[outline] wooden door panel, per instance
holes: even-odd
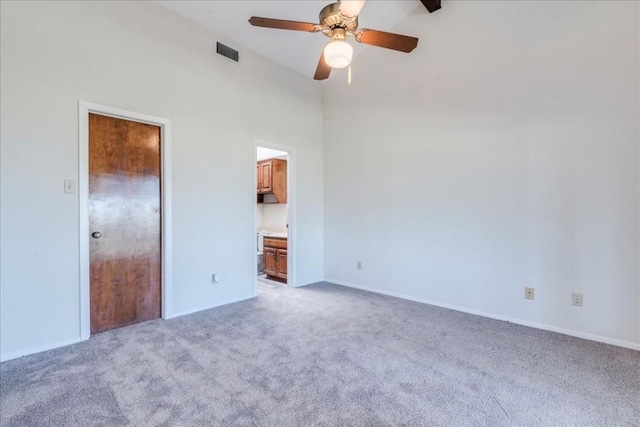
[[[257,175],[256,173],[257,181],[257,191],[259,192],[261,188],[261,170],[259,165],[256,167],[257,171]]]
[[[287,250],[279,249],[277,251],[277,277],[279,277],[285,279],[287,278]]]
[[[261,187],[260,192],[272,192],[272,162],[265,162],[261,164]]]
[[[270,248],[264,248],[264,270],[267,275],[277,275],[277,250]]]
[[[101,232],[100,238],[90,238],[90,266],[91,332],[94,333],[160,317],[161,313],[161,246],[160,203],[160,127],[94,114],[89,114],[89,218],[90,232]]]

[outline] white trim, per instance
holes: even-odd
[[[287,284],[292,287],[300,287],[296,282],[297,274],[296,262],[298,255],[295,251],[297,247],[297,235],[296,231],[297,227],[296,191],[296,149],[293,147],[277,144],[257,139],[254,141],[253,160],[253,174],[252,189],[249,194],[252,194],[252,203],[254,207],[254,221],[252,237],[253,245],[254,296],[258,296],[257,267],[256,257],[257,251],[257,243],[256,234],[258,225],[257,222],[257,209],[255,183],[257,182],[256,170],[257,156],[257,150],[258,146],[284,152],[288,154],[287,167],[287,219],[288,223],[287,236]]]
[[[51,344],[47,345],[27,348],[0,354],[0,362],[4,362],[10,360],[20,357],[28,355],[42,352],[69,345],[78,343],[83,340],[80,338],[75,338],[66,340]]]
[[[227,301],[221,303],[217,303],[212,305],[204,306],[200,308],[184,310],[184,311],[173,313],[172,318],[193,314],[202,311],[227,305],[249,300],[255,297],[251,295],[252,296],[247,296]]]
[[[172,318],[172,253],[171,166],[171,120],[87,102],[80,100],[78,104],[79,124],[79,177],[78,184],[79,208],[80,308],[80,340],[87,340],[90,336],[90,294],[89,252],[88,187],[89,180],[88,159],[89,136],[88,131],[88,113],[94,113],[155,125],[161,127],[161,191],[162,293],[162,318]]]
[[[640,344],[615,339],[591,334],[562,328],[550,325],[489,313],[481,311],[468,309],[453,305],[441,303],[436,301],[419,298],[400,293],[392,292],[332,279],[325,279],[325,281],[334,284],[356,289],[403,299],[444,308],[479,316],[512,323],[533,328],[555,332],[571,336],[635,350],[640,350]]]
[[[252,190],[248,193],[252,195],[253,215],[252,249],[252,253],[254,258],[253,265],[253,296],[257,297],[258,293],[257,286],[257,276],[258,272],[257,267],[258,260],[257,258],[258,254],[257,233],[257,197],[256,193],[257,177],[257,143],[254,141],[253,158],[253,164],[252,169],[253,171]]]

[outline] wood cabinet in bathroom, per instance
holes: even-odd
[[[258,168],[257,175],[257,189],[258,193],[269,193],[273,191],[273,178],[271,173],[273,165],[273,160],[266,160],[258,163],[257,168]]]
[[[269,159],[257,163],[257,185],[258,203],[287,203],[287,161],[282,159]],[[265,195],[272,195],[266,198]]]
[[[264,250],[264,272],[269,276],[276,276],[277,272],[277,249],[273,248],[265,247]]]
[[[277,250],[276,273],[276,277],[278,277],[287,280],[287,251],[288,250],[284,249]]]
[[[264,272],[268,277],[283,280],[286,282],[287,276],[287,238],[265,237],[264,240]]]

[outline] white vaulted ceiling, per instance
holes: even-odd
[[[286,1],[155,1],[159,4],[214,31],[232,41],[256,51],[281,64],[311,78],[315,71],[322,48],[330,40],[321,34],[253,27],[247,21],[253,16],[317,23],[320,10],[332,1],[298,0]],[[429,14],[418,0],[394,1],[368,0],[359,16],[359,27],[391,32],[396,24],[412,13],[425,14],[425,21]],[[350,38],[356,57],[362,50],[379,48],[359,44]]]

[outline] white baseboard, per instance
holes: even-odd
[[[69,345],[78,343],[83,340],[79,337],[75,338],[41,346],[27,348],[19,350],[3,353],[0,354],[0,362],[11,360],[16,358],[42,352]]]
[[[421,303],[440,307],[493,319],[510,322],[516,324],[563,334],[589,340],[640,351],[640,344],[615,339],[591,334],[562,328],[550,325],[495,314],[442,303],[435,301],[419,298],[400,293],[386,291],[378,289],[337,280],[325,279],[326,282],[352,288],[385,295]]]
[[[210,305],[178,312],[170,313],[172,314],[164,319],[170,319],[182,316],[187,315],[206,310],[213,308],[219,307],[243,301],[254,298],[254,295],[250,295],[244,297]]]
[[[580,338],[640,351],[640,344],[595,335],[577,331],[561,328],[554,326],[485,312],[476,310],[472,310],[457,306],[411,296],[399,293],[386,291],[378,289],[337,280],[329,279],[323,281],[347,287],[385,295],[421,303],[440,307],[498,320],[535,328],[559,333]],[[19,357],[42,352],[69,345],[81,342],[82,338],[79,337],[62,341],[55,343],[8,352],[0,353],[0,362],[11,360]],[[221,303],[175,313],[165,319],[178,317],[254,298],[254,295],[233,300],[227,301]],[[298,285],[295,287],[301,287],[313,284],[319,282],[312,282],[304,284]]]
[[[38,353],[69,345],[78,343],[89,338],[78,337],[78,338],[71,339],[47,345],[28,348],[0,354],[0,362],[11,360],[20,357]],[[170,317],[168,316],[164,319],[169,319],[217,307],[242,301],[253,298],[253,296],[249,296],[234,300],[226,301],[222,303],[176,313],[172,313]]]

